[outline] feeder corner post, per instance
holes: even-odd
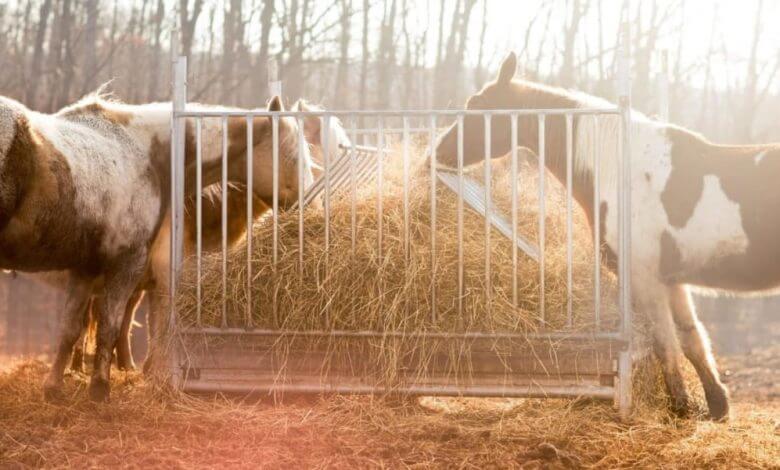
[[[619,302],[621,313],[621,334],[626,346],[619,354],[617,362],[617,375],[615,389],[615,402],[622,418],[626,418],[630,415],[632,406],[633,340],[633,319],[631,295],[631,152],[631,35],[629,22],[624,22],[620,28],[617,63],[618,67],[616,84],[621,120],[620,165],[621,172],[620,185],[620,205],[619,230],[620,236],[619,259]]]
[[[176,291],[178,279],[181,272],[183,256],[183,243],[185,148],[186,133],[185,119],[178,114],[186,111],[187,89],[187,57],[180,55],[180,46],[179,29],[176,25],[171,33],[172,81],[171,145],[170,174],[171,192],[170,196],[171,212],[169,295],[170,315],[168,324],[170,344],[170,373],[171,385],[178,389],[182,379],[182,371],[179,366],[178,353],[178,347],[175,343],[176,323]]]

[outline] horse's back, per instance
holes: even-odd
[[[62,116],[40,114],[0,102],[0,121],[13,112],[16,122],[11,144],[15,150],[6,156],[25,163],[31,171],[4,179],[15,179],[24,187],[0,231],[0,260],[4,266],[19,270],[40,271],[63,269],[76,269],[87,272],[97,272],[105,262],[125,251],[137,249],[149,243],[159,219],[160,199],[159,176],[152,171],[148,157],[122,126],[96,115]],[[21,140],[27,143],[22,150],[18,144]]]

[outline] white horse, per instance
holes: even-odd
[[[662,364],[666,383],[675,411],[686,416],[692,404],[680,371],[679,357],[681,350],[694,366],[703,384],[711,418],[726,419],[729,413],[728,392],[720,380],[706,331],[698,320],[689,293],[691,287],[737,291],[761,291],[780,287],[780,195],[775,180],[780,171],[780,145],[728,146],[714,144],[686,129],[652,120],[632,110],[631,134],[632,248],[632,293],[635,309],[652,319],[655,351]],[[592,230],[600,230],[608,262],[614,263],[618,245],[617,142],[619,118],[579,117],[575,119],[573,195],[588,217]],[[517,58],[511,53],[503,64],[496,80],[468,99],[467,109],[526,109],[604,107],[613,105],[592,96],[514,79]],[[561,181],[566,181],[565,122],[563,117],[547,116],[545,167]],[[467,164],[484,159],[484,123],[480,116],[467,116],[464,120],[464,158]],[[493,117],[492,157],[500,157],[510,150],[510,117]],[[518,118],[518,145],[538,152],[538,121],[535,116]],[[457,154],[457,128],[453,125],[438,143],[437,156],[440,163],[455,165]],[[599,227],[594,226],[594,150],[600,157]]]
[[[53,115],[37,113],[10,99],[0,98],[0,268],[22,271],[68,271],[67,301],[56,358],[44,387],[45,395],[50,399],[60,397],[63,372],[82,327],[83,314],[92,296],[99,321],[95,365],[89,388],[90,398],[100,401],[108,400],[111,355],[120,330],[120,324],[131,296],[143,279],[149,263],[163,263],[161,258],[152,259],[160,227],[168,212],[170,189],[170,104],[130,105],[105,100],[92,96]],[[284,206],[294,203],[298,190],[298,133],[295,119],[281,118],[279,129],[279,202]],[[254,194],[265,201],[272,198],[271,120],[258,118],[253,123]],[[203,126],[203,185],[219,182],[222,156],[219,121],[206,119]],[[232,118],[228,125],[229,151],[229,180],[241,182],[246,180],[246,118]],[[194,121],[189,119],[186,126],[185,165],[188,181],[193,181],[195,170]],[[307,184],[312,180],[310,154],[305,150],[302,160]],[[269,111],[282,111],[281,101],[276,97],[268,106]]]

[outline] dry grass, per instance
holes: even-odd
[[[407,239],[405,235],[402,158],[392,158],[385,166],[382,193],[375,184],[360,186],[355,205],[355,247],[352,238],[352,199],[336,193],[330,208],[329,238],[326,250],[324,209],[317,205],[304,210],[303,263],[299,246],[299,211],[280,213],[278,224],[278,261],[274,265],[273,226],[270,219],[255,225],[252,257],[252,324],[256,327],[297,331],[334,329],[415,332],[468,331],[528,333],[544,328],[561,329],[566,325],[567,294],[566,205],[558,185],[548,180],[546,206],[545,318],[540,317],[540,265],[519,251],[517,270],[517,306],[512,299],[513,265],[512,242],[493,229],[490,234],[490,287],[486,289],[485,264],[485,219],[465,207],[463,229],[464,289],[462,315],[458,312],[458,198],[439,182],[437,199],[436,250],[432,251],[430,180],[419,153],[410,173]],[[572,323],[571,331],[592,329],[595,321],[593,313],[593,242],[582,212],[574,212]],[[512,181],[508,169],[498,164],[492,171],[493,198],[504,214],[511,214],[511,185],[521,183],[518,222],[519,233],[538,244],[538,176],[532,168],[524,167],[520,179]],[[401,358],[414,354],[423,365],[443,346],[435,342],[406,337],[361,344],[358,356],[378,372],[376,380],[393,385]],[[242,244],[231,253],[227,265],[226,325],[237,327],[246,326],[247,294],[246,246]],[[203,257],[201,322],[209,327],[222,325],[223,260],[220,252]],[[197,324],[197,307],[195,262],[189,262],[181,283],[178,311],[183,325]],[[602,326],[614,329],[617,317],[615,276],[602,268]],[[295,338],[295,349],[317,348],[335,355],[339,350],[355,351],[355,342],[337,338]],[[444,351],[461,364],[469,364],[470,346],[455,342]],[[289,352],[290,341],[277,341],[274,353],[283,358]],[[479,166],[470,172],[481,180],[483,169]],[[430,298],[432,283],[436,292],[435,305]]]
[[[642,406],[631,420],[622,423],[608,404],[588,401],[422,398],[419,403],[393,403],[369,397],[331,396],[290,400],[283,404],[210,398],[175,397],[154,390],[137,375],[115,372],[111,405],[95,404],[85,401],[86,378],[78,376],[67,377],[65,390],[70,402],[61,405],[44,403],[40,391],[47,366],[37,361],[16,364],[0,374],[0,467],[96,467],[233,468],[237,467],[300,468],[390,467],[483,468],[780,468],[780,403],[736,403],[730,424],[676,420],[654,406]]]
[[[352,248],[351,199],[338,194],[331,204],[330,237],[326,251],[324,212],[321,206],[308,207],[304,214],[303,272],[300,263],[298,210],[280,214],[278,263],[273,264],[273,226],[270,219],[255,226],[252,262],[252,308],[254,326],[304,330],[330,327],[350,330],[387,329],[406,331],[434,330],[533,331],[539,329],[539,265],[519,251],[518,273],[518,306],[512,304],[512,243],[493,229],[490,236],[491,286],[486,290],[484,219],[465,207],[463,233],[464,291],[463,316],[457,314],[458,276],[457,197],[438,182],[435,272],[431,269],[434,256],[431,247],[430,181],[419,156],[410,172],[408,256],[405,257],[403,186],[400,158],[391,158],[384,168],[381,218],[377,213],[379,193],[375,184],[359,187],[356,205],[356,241]],[[546,327],[559,328],[565,324],[566,288],[566,246],[565,205],[559,192],[548,189],[546,220]],[[583,215],[575,212],[573,321],[581,329],[593,325],[593,245]],[[228,267],[227,323],[231,326],[245,326],[247,269],[245,244],[231,252]],[[216,326],[221,323],[222,289],[222,254],[217,252],[203,258],[203,323]],[[526,238],[538,243],[536,175],[527,168],[521,178],[518,229]],[[511,213],[511,184],[508,169],[493,169],[493,198],[506,215]],[[195,321],[195,263],[189,263],[179,304],[182,317],[189,322]],[[435,282],[437,321],[431,321],[431,282]],[[603,275],[605,297],[614,283],[613,276]],[[482,179],[480,166],[470,172]],[[615,314],[607,301],[606,314]],[[274,300],[277,305],[277,317],[273,311]],[[382,226],[380,251],[379,230]]]

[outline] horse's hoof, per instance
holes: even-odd
[[[88,391],[90,400],[94,402],[108,402],[110,398],[110,386],[108,382],[102,379],[97,378],[93,378],[89,385]]]
[[[65,395],[62,389],[62,385],[45,385],[43,389],[43,396],[45,401],[49,403],[59,403],[65,401]]]
[[[717,422],[724,422],[728,421],[730,413],[729,401],[728,396],[725,390],[720,390],[719,393],[714,393],[707,396],[709,415],[710,419]]]
[[[136,366],[135,365],[132,361],[128,363],[123,363],[125,362],[120,361],[117,366],[119,370],[123,371],[127,371],[127,372],[136,370]]]

